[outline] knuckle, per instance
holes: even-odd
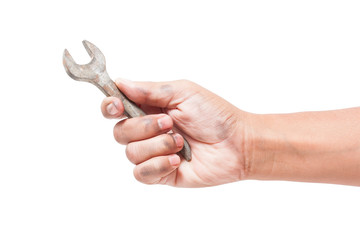
[[[147,132],[157,128],[158,126],[157,127],[157,122],[154,116],[150,115],[148,115],[141,118],[141,121],[142,129],[143,127],[144,131],[148,131]]]
[[[172,134],[166,134],[162,141],[162,147],[165,151],[166,150],[170,151],[176,149],[176,145],[175,140]]]
[[[142,166],[137,166],[139,167],[135,167],[133,173],[136,180],[142,183],[147,184],[152,184],[151,180],[152,170],[151,171],[150,167],[146,166],[140,167]]]
[[[115,125],[113,129],[113,135],[115,139],[118,143],[122,143],[120,141],[120,133],[119,135],[120,129],[120,123],[119,123],[115,124]]]
[[[190,87],[194,85],[195,84],[191,81],[186,79],[182,79],[178,81],[182,84],[181,85],[187,86],[185,87]]]
[[[133,173],[134,176],[136,180],[143,183],[143,179],[139,172],[138,167],[135,167]]]
[[[138,156],[136,148],[136,144],[134,143],[129,143],[126,147],[125,151],[126,155],[130,162],[134,163],[135,165],[138,161]]]
[[[113,135],[116,141],[121,144],[126,144],[124,137],[124,133],[122,132],[122,128],[123,122],[121,121],[119,122],[114,126],[113,131]]]

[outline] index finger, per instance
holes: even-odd
[[[101,111],[104,117],[110,119],[124,117],[123,112],[124,114],[124,108],[122,103],[121,100],[115,97],[107,97],[102,101],[101,106]]]

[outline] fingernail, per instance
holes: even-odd
[[[173,135],[173,137],[175,141],[176,145],[178,148],[183,147],[183,140],[181,135],[176,133],[176,134]]]
[[[177,155],[172,155],[169,157],[169,161],[172,166],[176,166],[180,164],[180,157]]]
[[[172,121],[170,117],[167,115],[164,116],[159,119],[158,120],[158,124],[159,128],[163,130],[168,129],[170,129],[172,125]]]
[[[115,105],[116,109],[118,109],[120,104],[120,99],[116,98],[115,98],[112,103]]]
[[[119,111],[118,110],[116,107],[115,103],[113,102],[109,104],[106,108],[107,112],[111,115],[115,115],[118,114]]]

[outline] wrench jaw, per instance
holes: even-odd
[[[75,80],[80,81],[90,82],[91,83],[95,78],[96,80],[97,75],[94,71],[89,71],[91,62],[89,64],[81,65],[80,65],[75,62],[70,54],[67,49],[64,50],[63,59],[63,64],[66,71],[69,76]]]
[[[105,57],[97,47],[84,39],[83,44],[88,53],[92,60],[87,64],[81,65],[76,63],[66,48],[64,51],[63,56],[63,64],[68,75],[75,80],[88,82],[96,85],[99,80],[98,76],[106,72]]]
[[[86,40],[83,40],[82,42],[85,48],[89,55],[92,59],[89,65],[98,67],[97,72],[99,73],[104,72],[106,69],[106,64],[105,57],[99,49],[93,44]]]
[[[70,54],[67,49],[65,49],[63,55],[63,64],[67,74],[72,78],[75,80],[82,81],[86,81],[84,78],[84,80],[79,76],[81,76],[80,69],[79,71],[80,67],[78,64],[77,65]]]

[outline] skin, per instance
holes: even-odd
[[[196,84],[186,80],[163,82],[134,82],[118,78],[116,83],[120,90],[150,115],[124,120],[123,115],[124,110],[120,100],[113,97],[105,98],[101,105],[101,111],[106,118],[123,118],[114,126],[114,136],[117,142],[126,145],[126,156],[135,165],[134,175],[137,180],[146,184],[165,184],[177,187],[201,187],[212,186],[249,179],[268,180],[282,180],[330,183],[360,186],[360,108],[347,109],[331,111],[260,115],[242,111],[220,97]],[[188,162],[180,158],[176,153],[180,151],[183,145],[182,135],[186,137],[192,149],[192,160]]]

